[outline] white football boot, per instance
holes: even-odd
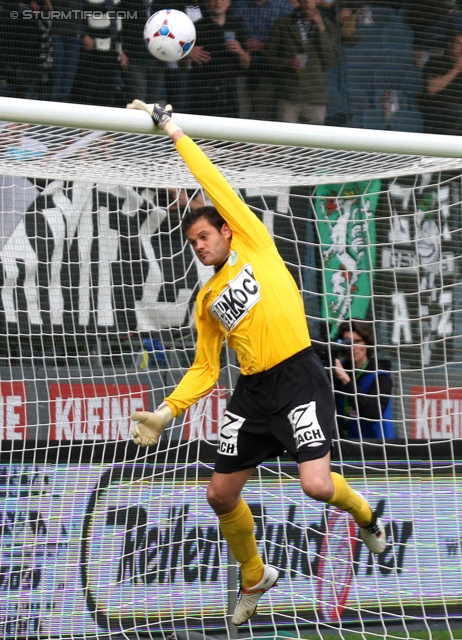
[[[241,588],[239,601],[235,609],[232,619],[233,624],[237,626],[241,625],[246,622],[249,618],[253,616],[256,611],[258,602],[264,593],[272,587],[276,585],[278,577],[278,571],[273,567],[269,565],[264,565],[264,572],[261,581],[253,587],[247,589]]]
[[[368,526],[359,528],[360,536],[363,541],[372,553],[377,554],[383,553],[387,547],[385,529],[381,519],[374,515],[372,522]]]

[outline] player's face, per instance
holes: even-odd
[[[201,263],[207,266],[220,266],[227,260],[230,250],[230,245],[232,233],[227,224],[223,225],[220,230],[211,225],[206,218],[199,218],[187,231],[187,237],[194,251]]]

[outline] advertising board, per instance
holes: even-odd
[[[207,618],[224,621],[227,611],[227,550],[218,530],[216,518],[207,503],[204,464],[197,462],[176,475],[174,466],[159,468],[146,464],[3,464],[0,469],[0,536],[1,558],[0,581],[0,631],[4,637],[32,634],[71,636],[134,628],[170,628],[174,623]],[[384,519],[389,544],[387,550],[376,559],[357,538],[356,527],[349,516],[303,496],[297,480],[272,475],[251,479],[243,493],[254,513],[260,550],[280,571],[279,583],[259,605],[259,616],[279,615],[330,622],[392,616],[397,609],[411,611],[417,602],[426,616],[437,616],[460,602],[460,487],[443,477],[400,476],[396,477],[348,478],[354,488],[364,493]],[[435,514],[435,495],[438,499],[438,518]],[[439,523],[445,523],[443,536]]]

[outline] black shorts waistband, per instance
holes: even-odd
[[[289,364],[303,357],[314,350],[312,346],[310,346],[294,354],[286,359],[275,365],[269,369],[257,373],[245,375],[240,373],[240,376],[246,381],[255,381],[264,378],[273,374],[279,370],[285,367]]]

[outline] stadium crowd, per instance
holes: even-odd
[[[165,6],[158,0],[0,0],[0,96],[7,96],[122,107],[136,96],[148,102],[172,103],[178,112],[378,129],[459,134],[461,129],[462,9],[460,0],[406,0],[227,0],[173,1],[168,7],[182,10],[194,20],[197,32],[196,46],[186,59],[172,63],[161,62],[150,56],[143,42],[143,28],[148,16]]]

